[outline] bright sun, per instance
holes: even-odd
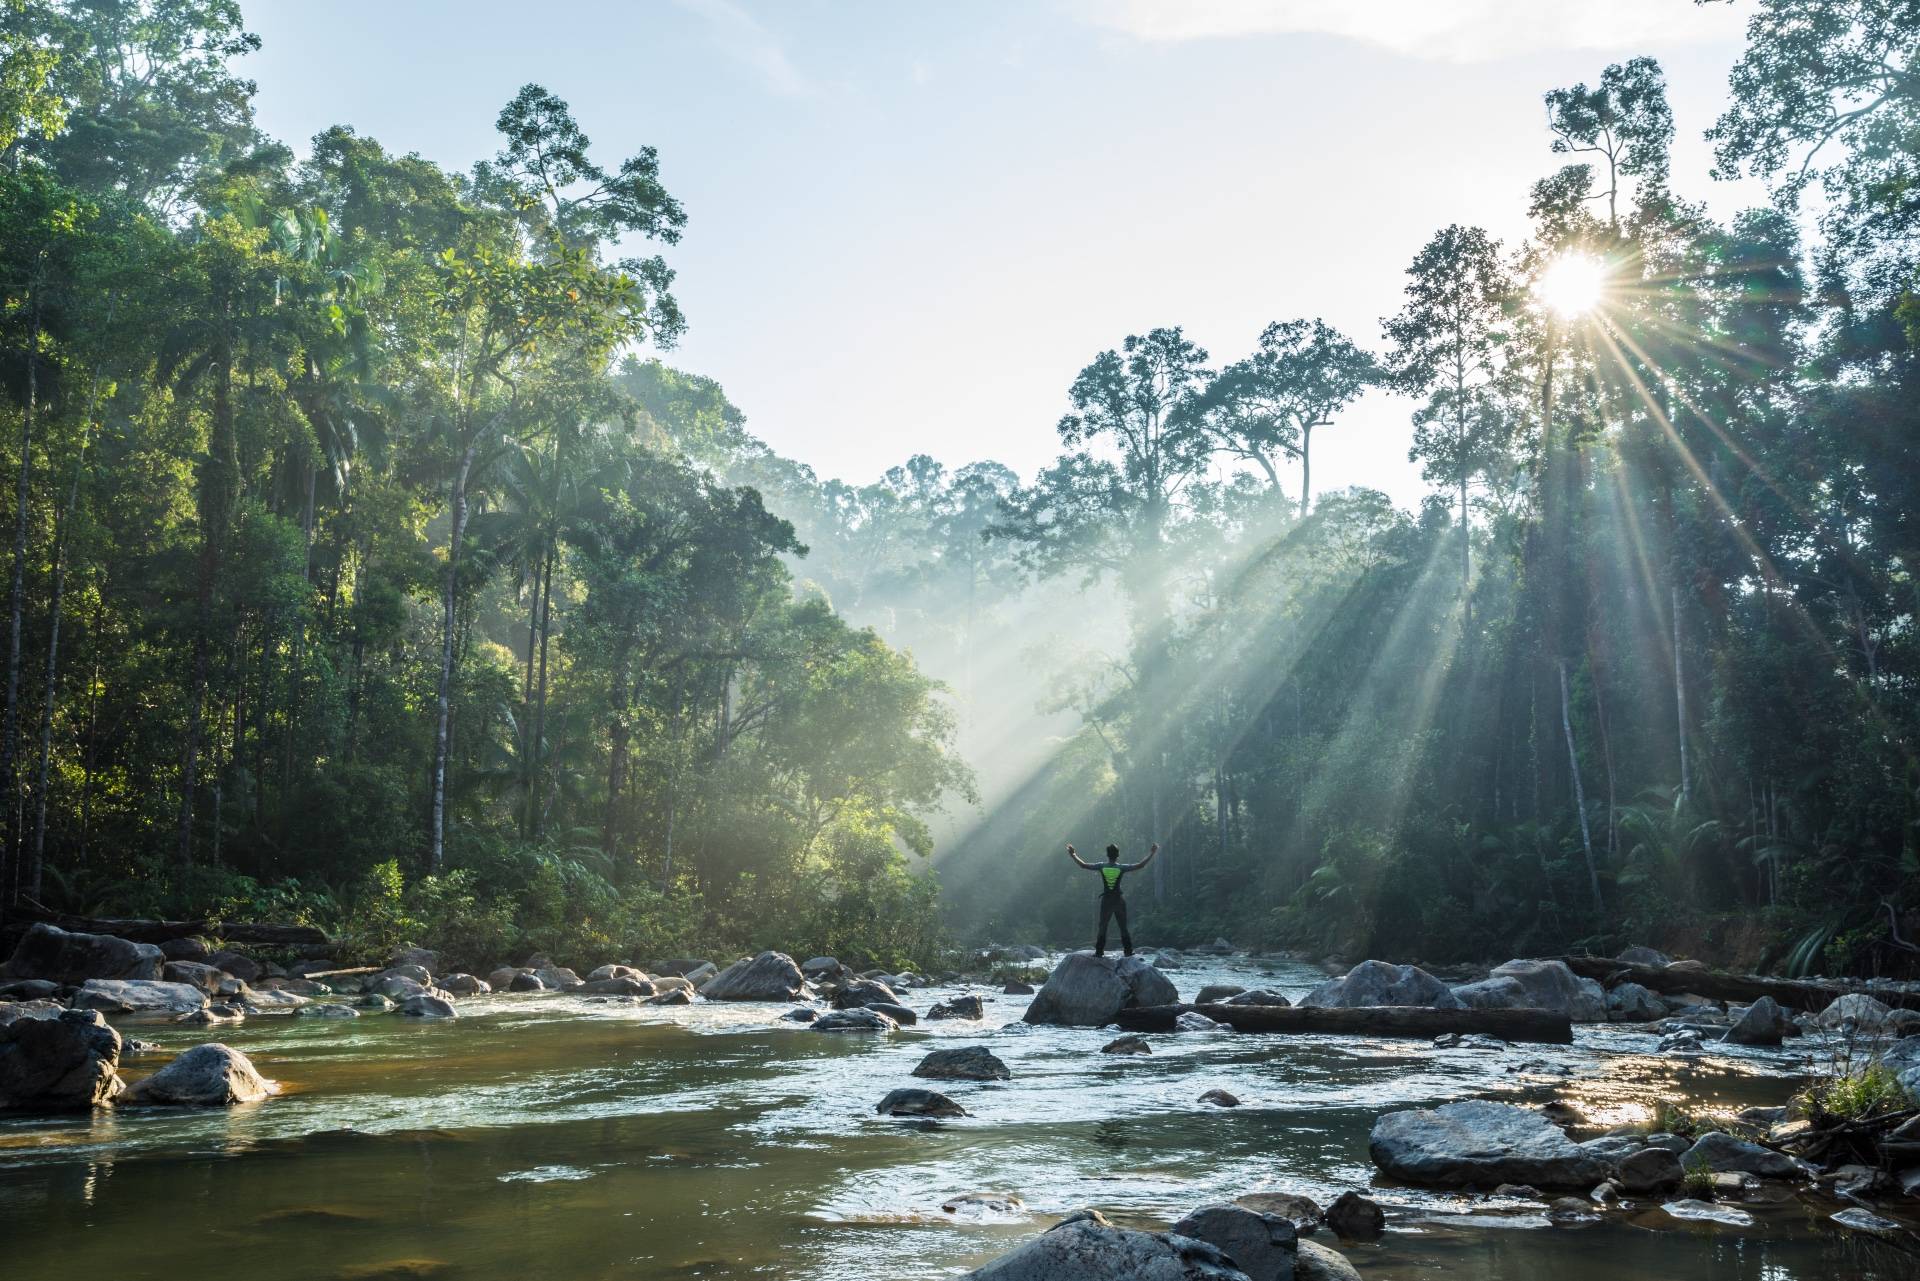
[[[1548,265],[1536,283],[1536,291],[1547,307],[1562,317],[1575,317],[1593,309],[1600,300],[1604,283],[1603,267],[1596,259],[1582,254],[1569,253],[1561,256]]]

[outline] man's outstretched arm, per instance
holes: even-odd
[[[1126,870],[1130,872],[1143,869],[1151,863],[1161,847],[1156,843],[1151,846],[1148,856],[1137,863],[1126,865]]]
[[[1086,862],[1079,857],[1075,848],[1072,844],[1068,844],[1066,850],[1072,860],[1081,868],[1087,870],[1098,870],[1097,865]]]

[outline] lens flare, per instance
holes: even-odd
[[[1560,256],[1547,266],[1536,283],[1535,289],[1542,302],[1556,314],[1564,318],[1579,316],[1593,309],[1600,301],[1605,283],[1603,267],[1598,260],[1584,254],[1569,253]]]

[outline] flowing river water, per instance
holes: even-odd
[[[281,1092],[265,1103],[215,1111],[129,1109],[88,1118],[0,1120],[0,1276],[16,1281],[93,1275],[118,1281],[241,1274],[286,1281],[421,1277],[445,1281],[600,1281],[604,1278],[785,1278],[838,1281],[951,1277],[1003,1252],[1073,1208],[1094,1206],[1125,1225],[1163,1228],[1194,1207],[1262,1190],[1304,1192],[1322,1200],[1373,1182],[1366,1135],[1379,1113],[1468,1097],[1571,1101],[1600,1126],[1643,1121],[1661,1100],[1723,1112],[1786,1102],[1818,1047],[1729,1051],[1690,1061],[1652,1055],[1653,1037],[1623,1028],[1578,1028],[1575,1046],[1441,1050],[1425,1042],[1208,1033],[1154,1036],[1151,1057],[1101,1056],[1112,1032],[1022,1026],[1026,998],[991,994],[985,1023],[932,1022],[885,1037],[820,1035],[777,1020],[786,1006],[619,1007],[552,993],[463,999],[456,1022],[259,1018],[214,1032],[128,1025],[166,1051],[125,1062],[132,1078],[199,1040],[221,1039],[246,1053]],[[1344,1248],[1366,1278],[1800,1280],[1920,1276],[1920,1259],[1829,1222],[1836,1205],[1793,1197],[1749,1206],[1750,1226],[1676,1222],[1654,1206],[1575,1226],[1549,1227],[1539,1204],[1380,1187],[1390,1229],[1380,1242]],[[1268,987],[1296,997],[1323,976],[1303,964],[1245,958],[1187,958],[1171,973],[1186,996],[1208,981]],[[909,1073],[930,1048],[986,1043],[1013,1071],[1004,1084],[917,1082]],[[974,1115],[939,1123],[879,1118],[873,1106],[892,1087],[936,1084]],[[941,1202],[972,1192],[1015,1193],[1026,1213],[956,1219]],[[1214,1086],[1241,1097],[1237,1110],[1197,1102]]]

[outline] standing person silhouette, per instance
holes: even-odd
[[[1128,926],[1126,903],[1120,887],[1125,874],[1144,869],[1158,853],[1159,846],[1155,843],[1150,847],[1149,856],[1135,864],[1119,864],[1120,847],[1110,844],[1106,847],[1107,862],[1103,864],[1089,863],[1079,857],[1073,844],[1067,846],[1068,855],[1082,869],[1098,872],[1102,881],[1102,891],[1099,897],[1098,924],[1094,956],[1104,955],[1109,920],[1117,920],[1124,955],[1133,956],[1133,945]]]

